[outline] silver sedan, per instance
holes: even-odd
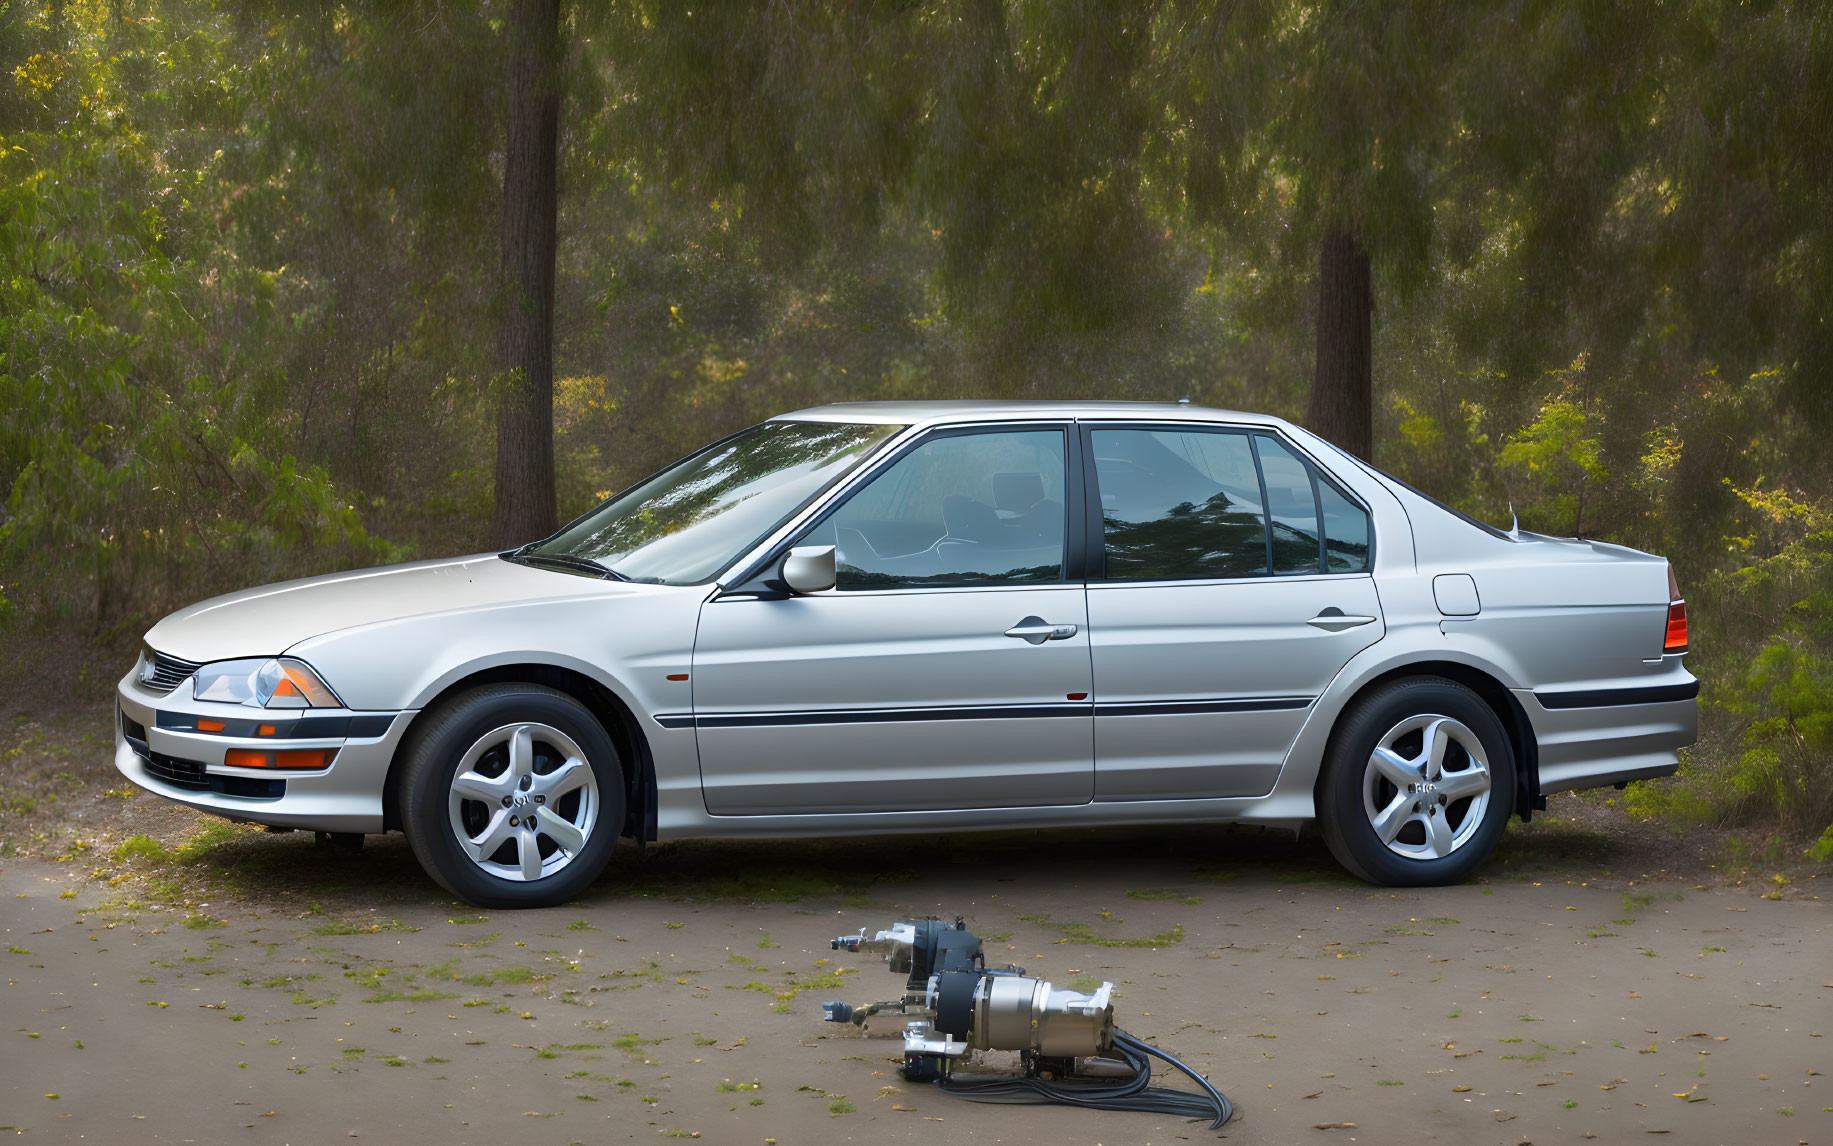
[[[1283,420],[1180,404],[904,403],[834,405],[788,414],[717,441],[522,548],[285,582],[205,601],[160,620],[119,690],[116,766],[139,786],[221,817],[345,836],[403,830],[429,874],[480,906],[544,905],[575,898],[601,873],[618,838],[783,837],[987,828],[1240,821],[1295,828],[1313,820],[1347,869],[1379,885],[1437,884],[1464,878],[1490,852],[1511,813],[1527,816],[1550,792],[1669,775],[1696,734],[1696,679],[1685,670],[1686,614],[1667,561],[1617,545],[1498,530],[1468,518]]]

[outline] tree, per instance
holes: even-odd
[[[558,202],[560,0],[513,0],[506,23],[508,81],[503,185],[499,362],[503,372],[498,411],[494,543],[506,547],[547,535],[557,527],[553,455],[553,331]]]

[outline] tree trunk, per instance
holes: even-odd
[[[1372,461],[1372,295],[1369,257],[1351,232],[1334,229],[1325,235],[1321,249],[1315,373],[1306,420],[1307,428],[1358,457]]]
[[[493,542],[504,548],[546,536],[557,528],[553,454],[553,323],[558,190],[559,60],[559,0],[511,0],[507,31],[508,89],[502,225],[502,285],[499,366],[506,379],[499,400]]]

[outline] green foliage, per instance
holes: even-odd
[[[1833,819],[1827,690],[1833,671],[1833,458],[1821,444],[1833,423],[1833,221],[1824,195],[1833,167],[1833,9],[1823,5],[1339,2],[852,5],[799,0],[709,12],[673,4],[567,4],[560,256],[556,267],[555,422],[559,506],[569,516],[707,440],[784,409],[841,399],[959,397],[1176,399],[1294,414],[1308,385],[1318,236],[1349,229],[1375,262],[1376,461],[1471,514],[1670,554],[1688,597],[1704,734],[1676,780],[1631,789],[1630,808],[1696,822],[1768,821],[1813,837]],[[363,564],[481,549],[491,516],[501,89],[500,5],[417,1],[328,8],[125,0],[0,8],[0,627],[61,626],[119,651],[162,612],[222,590]]]

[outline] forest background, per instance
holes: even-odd
[[[1291,416],[1482,520],[1621,542],[1670,556],[1688,601],[1703,734],[1675,780],[1631,787],[1628,810],[1674,824],[1746,825],[1791,850],[1833,859],[1833,54],[1833,7],[1759,0],[1390,0],[571,2],[517,0],[318,4],[265,0],[0,0],[0,688],[16,699],[104,694],[149,624],[171,608],[247,584],[524,541],[712,438],[782,411],[833,400],[949,397],[1177,399]]]

